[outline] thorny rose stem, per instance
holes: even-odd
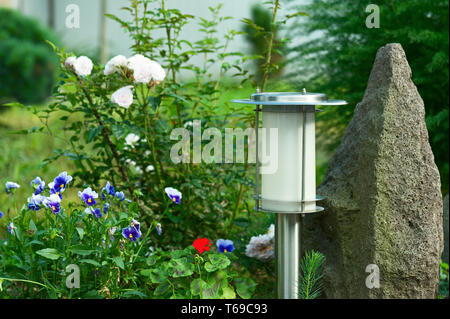
[[[125,181],[127,182],[129,191],[131,196],[133,196],[136,201],[136,196],[135,196],[133,188],[129,185],[129,180],[127,175],[122,165],[121,165],[119,156],[115,147],[111,140],[110,135],[99,114],[94,104],[92,99],[89,94],[83,86],[82,83],[81,79],[77,76],[83,92],[86,97],[91,105],[93,113],[97,120],[99,124],[102,128],[102,132],[106,140],[117,163],[122,176]]]

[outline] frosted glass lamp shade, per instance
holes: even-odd
[[[277,153],[277,167],[270,173],[264,173],[265,167],[275,164],[273,162],[261,163],[261,207],[265,210],[277,212],[295,212],[312,211],[316,210],[315,153],[315,106],[295,106],[287,105],[285,106],[263,106],[263,130],[262,142],[268,143],[264,150]],[[278,137],[275,141],[269,136],[274,128],[278,131]],[[264,107],[271,109],[265,112]],[[259,147],[260,152],[265,147]],[[274,158],[271,152],[270,160]]]

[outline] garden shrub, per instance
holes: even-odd
[[[231,29],[220,39],[217,33],[218,25],[231,18],[220,16],[221,5],[210,8],[211,19],[199,18],[165,7],[165,1],[133,0],[125,10],[131,14],[129,20],[122,20],[113,15],[107,15],[119,23],[134,41],[132,56],[115,56],[105,66],[95,64],[86,56],[74,56],[50,43],[60,60],[60,73],[53,100],[44,109],[28,107],[42,123],[27,133],[39,134],[46,133],[67,143],[64,148],[54,150],[54,155],[44,160],[41,166],[56,165],[61,157],[74,161],[73,186],[86,190],[80,195],[88,201],[94,189],[99,189],[108,183],[116,188],[105,187],[106,192],[115,197],[108,214],[101,217],[102,205],[91,211],[83,210],[78,202],[67,203],[61,213],[54,216],[50,213],[53,208],[44,208],[46,219],[30,218],[30,206],[18,210],[13,237],[4,249],[3,266],[10,284],[12,279],[36,278],[43,285],[42,296],[75,296],[66,290],[58,275],[70,261],[83,265],[83,276],[99,271],[83,289],[79,296],[128,297],[213,298],[250,297],[254,291],[257,297],[271,297],[273,293],[273,264],[269,261],[260,261],[245,255],[246,244],[251,236],[267,228],[274,216],[252,214],[254,203],[251,190],[254,185],[251,163],[173,163],[170,156],[173,143],[170,139],[173,128],[191,129],[198,124],[202,130],[213,127],[223,132],[226,127],[246,129],[255,125],[253,107],[232,106],[229,102],[235,90],[251,82],[253,77],[243,66],[253,58],[242,53],[229,51],[229,43],[242,33]],[[230,238],[235,248],[232,254],[219,252],[207,246],[195,256],[191,245],[206,239]],[[264,57],[263,76],[258,85],[263,92],[276,63],[271,59],[273,45],[269,45]],[[187,23],[196,21],[203,38],[193,44],[180,37],[180,32]],[[108,232],[113,226],[125,230],[125,237],[140,234],[136,242],[127,241],[122,252],[118,238],[111,242]],[[269,44],[273,43],[276,27],[282,23],[275,19],[280,0],[273,0],[274,14],[270,31],[261,31]],[[48,121],[55,116],[65,123],[60,130],[51,130]],[[180,70],[189,70],[193,77],[180,81]],[[273,230],[263,249],[273,249]],[[205,62],[198,67],[190,60],[201,56]],[[57,180],[48,186],[53,193],[58,193]],[[220,69],[218,76],[213,78],[212,70],[217,64]],[[140,220],[139,231],[133,224],[132,219]],[[157,39],[154,34],[162,29],[164,36]],[[18,247],[27,247],[16,258]],[[188,154],[193,155],[192,139]],[[254,280],[261,284],[256,292]],[[202,140],[202,147],[210,142]],[[243,21],[254,26],[250,20]]]
[[[25,17],[16,11],[0,8],[0,103],[4,102],[9,99],[15,99],[20,102],[25,103],[40,103],[44,101],[51,95],[54,82],[57,62],[57,58],[53,51],[44,41],[49,40],[56,43],[57,39],[53,33],[31,18]]]

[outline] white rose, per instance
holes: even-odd
[[[79,56],[73,63],[73,67],[76,73],[80,76],[86,76],[90,75],[93,67],[93,63],[92,62],[88,57],[84,56]]]
[[[136,55],[128,59],[128,68],[132,70],[135,81],[135,83],[149,83],[151,79],[151,75],[150,70],[151,60],[144,56],[139,54]]]
[[[127,135],[125,139],[126,143],[124,144],[128,145],[133,146],[140,140],[140,138],[139,136],[132,133],[131,133]]]
[[[119,67],[127,67],[127,59],[125,56],[121,55],[117,55],[106,63],[104,73],[106,75],[110,75],[116,72],[121,68]]]
[[[65,65],[68,69],[69,68],[73,67],[73,65],[77,58],[74,56],[70,56],[72,57],[68,57],[65,61]]]
[[[114,92],[111,97],[111,102],[115,103],[122,107],[128,108],[133,102],[133,94],[132,90],[133,86],[128,86],[121,88]]]
[[[128,59],[128,68],[132,70],[135,81],[135,83],[148,83],[152,80],[157,82],[161,81],[165,78],[166,74],[163,68],[156,62],[151,60],[143,55],[138,54]]]
[[[164,80],[166,76],[166,73],[159,63],[155,62],[156,61],[151,61],[150,70],[151,75],[152,79],[156,82],[160,82]]]

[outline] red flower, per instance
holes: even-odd
[[[193,243],[193,245],[195,248],[200,254],[204,252],[205,251],[209,251],[212,244],[212,242],[206,238],[199,238],[201,239],[196,239]]]

